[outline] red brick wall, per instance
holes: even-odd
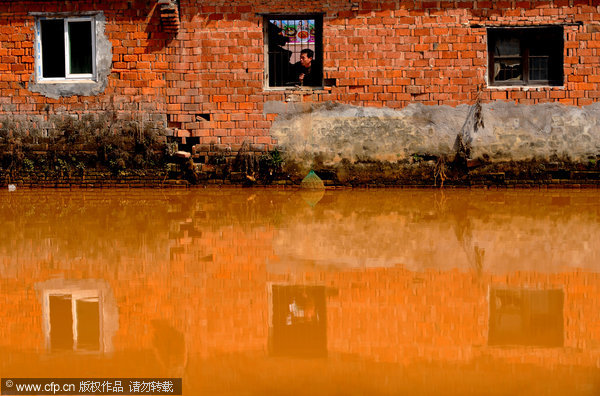
[[[215,114],[212,122],[190,123],[183,104],[170,106],[169,110],[181,114],[182,128],[201,138],[201,142],[240,143],[246,139],[250,129],[254,143],[269,143],[268,130],[272,117],[262,117],[263,103],[269,100],[284,101],[286,94],[263,90],[263,38],[261,13],[324,12],[324,78],[336,78],[337,84],[329,90],[315,91],[302,96],[305,101],[335,101],[357,105],[401,108],[415,101],[432,105],[470,103],[474,100],[478,85],[484,84],[483,100],[509,100],[529,104],[557,101],[573,105],[585,105],[596,101],[600,93],[597,76],[599,55],[596,48],[600,38],[596,28],[600,20],[599,9],[589,1],[444,1],[348,2],[344,1],[306,2],[290,7],[288,2],[270,2],[268,6],[251,2],[204,2],[182,1],[183,23],[178,39],[184,42],[195,41],[200,47],[185,45],[179,49],[181,56],[192,56],[189,68],[199,79],[182,85],[196,89],[202,100],[192,107],[202,112]],[[552,24],[565,23],[564,87],[492,89],[484,88],[487,65],[486,26]]]
[[[3,1],[0,5],[0,116],[20,114],[48,116],[57,113],[81,114],[107,110],[113,110],[131,115],[139,112],[152,113],[164,113],[166,102],[166,84],[167,73],[170,69],[167,58],[166,40],[171,36],[161,30],[159,13],[155,11],[154,2],[137,0],[133,1]],[[35,17],[31,12],[78,14],[91,11],[103,11],[106,19],[105,33],[112,45],[112,67],[107,88],[101,95],[85,97],[75,96],[52,99],[30,91],[26,88],[34,79],[34,59]]]
[[[554,102],[580,106],[594,103],[600,96],[599,82],[600,10],[595,0],[518,1],[394,1],[380,2],[333,0],[328,1],[284,2],[180,0],[181,25],[176,37],[164,31],[154,1],[90,1],[55,2],[9,1],[0,5],[0,114],[45,114],[63,110],[70,112],[87,112],[112,107],[127,112],[157,112],[166,115],[176,137],[198,137],[201,144],[211,144],[210,148],[230,148],[235,151],[245,141],[267,148],[276,143],[268,133],[275,114],[262,114],[265,101],[284,101],[288,95],[281,91],[268,91],[263,88],[264,59],[262,13],[324,12],[324,78],[337,80],[335,86],[302,94],[300,100],[312,102],[333,101],[363,106],[382,106],[402,108],[411,103],[456,105],[473,102],[479,86],[483,84],[482,96],[485,101],[506,100],[527,104]],[[106,33],[113,46],[113,65],[107,90],[96,97],[49,99],[26,90],[33,70],[33,17],[29,11],[87,11],[103,9],[107,20]],[[564,62],[565,87],[521,88],[487,88],[485,84],[487,69],[486,26],[558,24],[564,24],[565,37]],[[211,115],[210,122],[196,116],[207,112]]]

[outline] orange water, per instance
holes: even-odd
[[[188,191],[129,190],[0,192],[0,377],[182,377],[185,395],[237,395],[298,394],[355,395],[387,394],[600,395],[600,192],[589,190],[506,191],[368,190],[313,192],[236,189],[208,189]]]

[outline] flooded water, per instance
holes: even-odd
[[[313,193],[285,190],[208,189],[187,191],[128,190],[0,192],[0,377],[181,377],[184,395],[371,395],[375,394],[598,395],[600,391],[600,194],[597,190],[488,191],[362,190]]]

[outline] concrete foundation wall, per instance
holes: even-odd
[[[401,110],[333,104],[329,103],[304,106],[288,106],[280,109],[281,113],[274,122],[271,132],[290,159],[304,163],[312,161],[318,155],[326,165],[335,165],[345,159],[351,161],[394,161],[410,159],[412,155],[455,156],[454,144],[457,136],[465,129],[471,141],[471,157],[488,157],[491,161],[526,160],[537,159],[549,161],[555,158],[567,158],[573,161],[586,161],[600,153],[600,106],[596,104],[582,107],[566,106],[558,104],[520,105],[504,102],[494,102],[481,106],[484,126],[475,131],[468,118],[470,107],[466,105],[455,107],[412,104]]]

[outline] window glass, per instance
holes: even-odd
[[[548,71],[549,69],[549,56],[529,57],[529,76],[530,80],[549,80],[549,75]]]
[[[43,73],[43,77],[48,78],[56,78],[65,77],[64,27],[64,23],[62,19],[51,19],[49,20],[42,20],[40,25],[41,29],[42,61]]]
[[[497,56],[520,56],[521,51],[520,50],[520,40],[516,38],[501,38],[496,40],[495,51]]]
[[[70,74],[92,74],[93,70],[92,59],[93,61],[92,50],[92,42],[91,21],[77,21],[73,22],[69,22],[68,24],[70,55]]]

